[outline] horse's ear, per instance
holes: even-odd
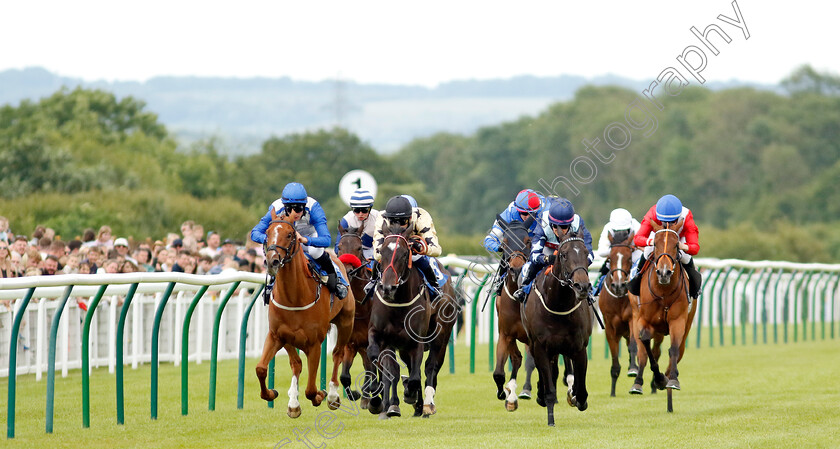
[[[364,227],[360,226],[355,231],[355,232],[357,235],[362,236],[364,232]]]
[[[272,220],[277,220],[278,218],[276,211],[276,209],[272,207],[271,210],[271,214]]]
[[[685,218],[680,218],[680,219],[676,224],[674,229],[678,230],[682,228],[685,220]]]
[[[634,230],[631,230],[629,234],[627,239],[626,240],[631,242],[634,240],[635,234],[636,234]]]
[[[503,232],[507,232],[508,228],[508,223],[502,218],[500,214],[496,214],[496,220],[498,224],[501,228]]]
[[[339,235],[344,235],[346,232],[347,234],[347,229],[346,229],[342,226],[340,220],[338,226],[338,231]]]
[[[663,229],[663,227],[655,222],[654,220],[649,218],[648,221],[650,224],[654,232],[657,232]]]
[[[610,244],[613,244],[614,242],[613,234],[609,232],[608,233],[608,239]]]

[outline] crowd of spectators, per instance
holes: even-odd
[[[114,236],[110,227],[106,225],[101,226],[98,231],[86,229],[81,236],[66,240],[54,230],[39,224],[29,236],[10,231],[9,220],[0,215],[0,277],[6,278],[13,277],[80,273],[179,272],[195,274],[216,274],[232,270],[260,273],[264,271],[264,258],[261,246],[249,240],[242,244],[228,238],[224,239],[214,231],[205,232],[203,226],[190,220],[181,224],[180,233],[169,233],[164,239],[156,240],[150,237],[139,239]]]

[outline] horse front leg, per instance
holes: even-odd
[[[510,341],[512,338],[500,330],[497,348],[496,365],[493,374],[493,378],[497,387],[497,399],[501,400],[505,400],[507,395],[504,390],[505,378],[505,371],[504,364],[508,357],[508,349]]]
[[[373,368],[370,370],[369,383],[363,386],[362,390],[363,394],[369,399],[368,404],[368,411],[372,414],[377,415],[381,413],[383,409],[384,390],[384,379],[387,373],[382,368],[382,361],[379,357],[382,355],[381,348],[383,344],[379,335],[373,328],[370,328],[368,334],[368,346],[367,350],[368,358]]]
[[[681,358],[684,351],[685,337],[685,318],[682,318],[669,321],[669,329],[671,344],[669,350],[669,364],[667,372],[669,379],[665,388],[680,390],[680,384],[678,378],[678,363]]]
[[[532,375],[535,369],[535,365],[532,353],[531,354],[530,346],[526,345],[526,349],[524,357],[524,361],[526,378],[525,382],[521,391],[518,397],[521,399],[530,400],[531,398],[532,385],[531,380]]]
[[[547,408],[547,424],[552,427],[555,425],[554,420],[554,405],[556,401],[556,384],[552,385],[552,378],[556,380],[556,376],[553,374],[551,362],[550,358],[544,349],[538,344],[532,341],[531,351],[534,358],[534,362],[539,374],[538,384],[537,399],[537,404]]]
[[[290,387],[288,391],[289,401],[287,407],[287,415],[292,418],[298,418],[301,414],[301,407],[298,399],[299,395],[299,381],[302,370],[302,361],[295,348],[290,345],[286,345],[284,348],[288,354],[289,362],[292,372],[292,377],[290,383]]]
[[[611,320],[607,320],[605,315],[605,334],[611,355],[612,361],[610,373],[611,379],[611,391],[610,396],[615,398],[615,393],[617,381],[620,374],[621,368],[618,355],[619,337],[618,339],[616,329]]]
[[[638,362],[638,371],[633,385],[629,393],[639,395],[643,394],[644,380],[644,375],[643,375],[649,356],[649,352],[646,350],[638,350],[637,354]],[[641,327],[641,323],[634,318],[634,324],[631,329],[631,334],[630,338],[636,343],[636,347],[639,348],[640,346],[644,348],[641,338],[639,330]]]
[[[516,391],[517,387],[516,382],[517,375],[522,363],[522,354],[519,350],[516,343],[516,339],[512,338],[508,347],[508,351],[511,362],[511,372],[510,379],[505,386],[506,398],[505,406],[507,411],[511,412],[518,409],[518,399]]]
[[[268,390],[266,384],[266,379],[268,371],[268,364],[275,356],[279,349],[283,346],[278,336],[269,331],[267,334],[262,355],[256,366],[255,370],[260,384],[260,397],[265,400],[270,402],[277,398],[279,394],[275,389]]]
[[[586,351],[585,347],[572,354],[571,359],[574,372],[574,382],[570,389],[573,393],[571,398],[570,405],[577,407],[579,411],[585,411],[588,407],[588,392],[586,388],[586,378],[588,363]]]
[[[642,325],[639,331],[639,339],[644,347],[650,363],[651,370],[653,374],[653,385],[660,390],[664,388],[666,383],[665,376],[660,371],[657,358],[651,346],[651,340],[653,337],[653,331],[651,327]],[[639,384],[639,377],[637,377],[636,384]]]
[[[321,350],[321,344],[311,344],[305,351],[307,359],[308,374],[307,385],[305,392],[305,396],[310,400],[313,406],[319,406],[326,396],[326,391],[316,389],[316,377],[318,376]]]

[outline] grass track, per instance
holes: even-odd
[[[116,426],[114,377],[104,369],[95,370],[91,378],[91,429],[81,428],[81,376],[78,369],[57,380],[54,434],[44,434],[46,383],[28,375],[18,377],[16,425],[16,439],[3,441],[2,448],[102,448],[125,447],[234,448],[307,447],[296,435],[309,438],[309,447],[364,448],[418,446],[426,448],[567,447],[608,448],[692,447],[711,448],[840,448],[840,344],[835,340],[789,344],[688,349],[680,368],[682,391],[674,392],[674,414],[665,413],[665,394],[628,396],[631,378],[619,378],[617,398],[609,398],[609,361],[604,358],[603,336],[597,335],[588,377],[589,409],[583,413],[567,406],[562,398],[555,410],[557,428],[547,428],[545,410],[532,401],[520,401],[520,410],[509,414],[495,397],[495,387],[487,367],[488,346],[478,346],[475,375],[468,374],[468,349],[461,343],[456,348],[456,374],[450,375],[447,367],[441,372],[437,399],[438,413],[429,420],[404,417],[381,421],[362,409],[356,416],[337,410],[331,423],[325,405],[315,409],[301,394],[303,415],[295,421],[285,415],[289,371],[286,357],[277,359],[277,388],[281,395],[272,410],[259,398],[253,358],[246,362],[245,410],[236,410],[236,361],[220,363],[216,412],[207,411],[209,364],[190,365],[190,415],[180,416],[180,368],[169,364],[161,364],[159,420],[149,420],[149,366],[126,370],[126,425]],[[0,423],[6,424],[8,381],[0,378]],[[318,427],[334,434],[330,440],[318,435]],[[411,407],[402,404],[403,413],[407,415]],[[524,373],[520,373],[519,386],[524,382]]]

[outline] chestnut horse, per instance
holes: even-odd
[[[352,291],[341,301],[331,296],[327,288],[316,280],[310,271],[293,223],[287,220],[285,215],[278,216],[272,210],[272,220],[266,232],[265,250],[268,272],[276,277],[268,314],[269,328],[262,355],[256,367],[256,374],[260,383],[262,399],[273,402],[278,396],[277,390],[268,390],[265,381],[269,362],[282,347],[288,353],[293,374],[289,391],[288,415],[293,418],[300,417],[301,411],[298,396],[298,386],[302,365],[300,356],[295,352],[296,347],[306,354],[308,365],[308,380],[305,394],[314,406],[319,406],[326,396],[330,409],[339,407],[337,371],[344,354],[344,348],[352,332],[355,304]],[[333,370],[328,392],[316,390],[315,381],[317,376],[322,344],[329,330],[330,322],[337,326],[337,340],[333,355]],[[341,384],[345,389],[350,387],[350,375],[341,374]],[[345,270],[340,266],[342,273],[346,276]]]
[[[567,402],[581,411],[586,411],[588,394],[585,383],[587,368],[587,347],[592,329],[593,315],[588,304],[588,297],[591,287],[588,273],[589,251],[580,235],[570,231],[558,241],[558,248],[554,264],[537,276],[522,312],[522,320],[529,339],[529,344],[536,366],[539,371],[537,402],[540,406],[547,407],[548,425],[554,427],[554,408],[558,374],[558,355],[563,355],[566,370],[575,376],[567,391]]]
[[[399,364],[396,359],[395,351],[408,369],[410,375],[403,381],[405,402],[414,405],[414,416],[428,417],[437,412],[434,401],[437,385],[437,375],[443,365],[453,326],[460,311],[453,288],[450,282],[441,287],[441,294],[432,302],[422,274],[412,267],[410,238],[412,229],[394,225],[382,230],[385,237],[380,250],[382,271],[380,284],[376,287],[370,321],[368,354],[379,370],[379,380],[373,389],[378,393],[371,400],[368,409],[373,414],[380,413],[380,420],[401,415],[397,393],[397,380],[399,376]],[[420,372],[425,349],[430,352],[425,365],[426,380],[422,399],[420,393],[422,381]]]
[[[628,377],[635,377],[638,373],[636,340],[632,331],[633,315],[628,294],[628,285],[634,247],[632,243],[635,233],[631,231],[618,231],[615,235],[609,234],[610,250],[608,258],[610,270],[603,282],[603,286],[599,295],[598,303],[604,319],[606,337],[612,357],[611,376],[611,397],[615,397],[616,384],[622,367],[619,362],[619,341],[624,338],[628,347],[629,357]]]
[[[493,375],[497,388],[497,398],[505,401],[506,411],[515,411],[518,407],[518,399],[516,393],[516,378],[524,358],[517,345],[516,340],[528,345],[528,338],[522,323],[520,304],[512,299],[512,294],[518,287],[518,278],[523,266],[527,261],[531,246],[531,239],[528,230],[534,220],[531,216],[524,222],[514,221],[508,224],[498,215],[497,222],[503,231],[501,246],[504,255],[500,263],[508,264],[508,270],[505,277],[502,291],[496,300],[496,309],[499,335],[497,348],[496,365]],[[505,362],[510,358],[512,368],[509,380],[505,385]]]
[[[343,369],[349,372],[356,354],[360,355],[365,371],[365,379],[363,383],[363,391],[365,386],[369,386],[372,379],[368,377],[376,370],[367,353],[368,343],[368,332],[372,305],[372,301],[358,302],[365,297],[364,287],[371,278],[371,270],[367,266],[363,251],[362,238],[364,227],[344,229],[339,226],[339,233],[341,237],[338,247],[339,258],[345,265],[349,278],[350,287],[356,300],[354,324],[353,331],[345,348]],[[370,398],[370,394],[354,391],[347,392],[352,401],[361,398],[360,407],[367,410]]]
[[[646,351],[639,351],[639,373],[636,384],[642,385],[641,379],[643,370],[649,357],[654,384],[659,390],[668,388],[668,412],[672,412],[671,391],[680,389],[677,365],[684,353],[686,340],[697,308],[695,304],[689,302],[687,273],[679,261],[679,247],[680,239],[678,231],[685,221],[681,219],[676,223],[661,226],[652,221],[650,223],[654,232],[654,249],[651,255],[648,269],[640,273],[641,278],[640,293],[637,302],[633,305],[636,337]],[[660,371],[659,365],[651,346],[651,339],[670,334],[669,364],[664,377]],[[655,272],[656,280],[652,280]]]

